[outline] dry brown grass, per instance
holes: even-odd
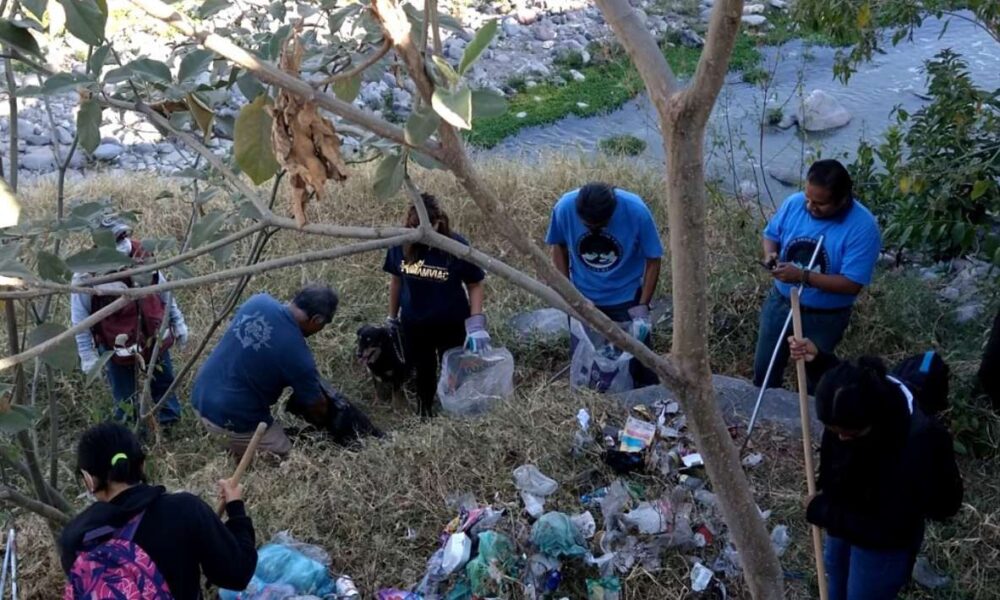
[[[379,253],[288,269],[255,278],[248,289],[287,298],[305,281],[328,281],[342,293],[342,306],[331,327],[310,341],[321,370],[393,433],[390,439],[350,453],[314,436],[299,440],[291,458],[279,466],[258,464],[246,479],[248,502],[262,542],[283,528],[330,551],[335,567],[354,576],[366,596],[381,586],[413,584],[420,576],[441,527],[454,515],[448,498],[470,491],[480,501],[520,509],[510,473],[519,463],[534,462],[563,485],[551,507],[571,512],[578,510],[577,495],[609,481],[595,458],[573,459],[568,454],[579,406],[588,406],[594,414],[622,415],[608,400],[570,392],[561,380],[548,385],[547,378],[568,360],[563,346],[515,343],[504,323],[513,314],[538,305],[528,295],[494,278],[488,281],[487,304],[496,338],[512,347],[518,360],[516,397],[480,421],[461,421],[439,418],[425,424],[372,402],[372,388],[352,357],[355,331],[360,324],[383,319],[386,282]],[[709,246],[713,317],[711,340],[715,371],[745,376],[751,367],[758,305],[768,282],[752,261],[758,251],[759,214],[716,199]],[[995,586],[1000,584],[998,459],[993,455],[985,460],[964,460],[969,505],[952,524],[930,529],[927,547],[933,562],[957,580],[956,588],[933,596],[914,591],[909,598],[996,598]],[[910,280],[883,276],[860,308],[845,344],[845,352],[884,352],[896,357],[934,343],[952,352],[963,378],[969,377],[975,326],[957,330],[934,306],[932,293]],[[500,191],[505,205],[538,241],[543,238],[551,205],[560,194],[586,180],[602,179],[631,189],[649,200],[666,239],[662,189],[656,172],[642,171],[625,161],[589,163],[557,157],[532,165],[492,161],[483,168],[489,184]],[[794,540],[784,560],[791,598],[812,598],[810,545],[799,501],[803,492],[800,442],[765,430],[756,442],[767,460],[750,474],[761,506],[775,511],[772,523],[788,523]],[[70,198],[91,199],[109,195],[120,207],[141,211],[140,237],[181,236],[190,206],[178,181],[137,174],[74,181],[69,189]],[[150,476],[172,490],[188,489],[210,499],[214,482],[234,466],[187,413],[179,435],[151,449]],[[355,224],[399,223],[405,206],[401,198],[385,203],[372,197],[368,171],[362,170],[342,186],[330,186],[328,200],[309,204],[310,219]],[[87,389],[75,374],[57,381],[62,414],[62,484],[71,498],[81,490],[71,470],[73,440],[82,428],[107,414],[109,395],[100,384]],[[482,219],[451,177],[439,172],[420,172],[417,179],[422,188],[441,197],[455,228],[480,248],[516,265],[522,262]],[[36,518],[15,513],[16,524],[23,530],[21,582],[28,598],[55,598],[62,579],[47,531]],[[643,600],[685,597],[689,571],[684,557],[670,555],[661,573],[636,572],[626,580],[625,598]],[[202,334],[229,288],[226,284],[177,294],[195,337]],[[285,231],[274,237],[265,259],[341,243]],[[26,187],[21,195],[28,215],[39,216],[53,203],[54,184],[46,180]],[[582,577],[567,578],[567,596],[583,598]],[[209,257],[192,265],[197,274],[218,268]],[[56,305],[56,320],[69,320],[66,299]],[[207,208],[232,206],[221,192]],[[669,347],[668,331],[656,340],[661,351]],[[174,198],[155,200],[163,189],[174,192]],[[182,350],[175,353],[175,365],[187,358]],[[665,273],[661,289],[667,291],[670,273]],[[738,582],[729,590],[743,598]]]

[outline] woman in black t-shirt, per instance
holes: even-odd
[[[431,416],[441,357],[446,350],[470,343],[477,347],[488,346],[489,337],[485,330],[485,318],[482,312],[484,293],[482,282],[485,276],[482,269],[441,250],[420,243],[389,248],[382,268],[391,275],[388,319],[391,325],[401,327],[406,364],[415,371],[420,416]],[[433,195],[422,194],[432,227],[439,233],[468,246],[467,239],[451,231],[449,218]],[[406,215],[405,227],[418,228],[419,218],[416,209],[411,204]]]

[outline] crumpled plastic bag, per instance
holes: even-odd
[[[513,394],[514,358],[506,348],[495,347],[484,353],[472,353],[460,348],[453,348],[444,353],[441,363],[441,373],[438,384],[437,393],[445,413],[455,416],[475,416],[487,413],[498,400],[509,397]]]
[[[581,533],[565,513],[557,512],[548,512],[541,516],[532,528],[531,541],[545,555],[555,557],[581,557],[588,553],[585,541]]]
[[[613,393],[625,392],[633,389],[634,383],[630,369],[632,355],[616,348],[598,333],[587,328],[579,321],[572,318],[570,328],[570,350],[571,356],[570,381],[571,387],[590,389],[600,392]],[[618,323],[623,328],[628,328],[628,323]]]
[[[472,594],[479,597],[503,596],[502,592],[504,577],[511,575],[516,566],[515,550],[514,545],[510,538],[502,533],[491,531],[483,531],[478,536],[478,555],[466,564],[466,570]]]
[[[335,593],[335,582],[329,571],[330,557],[321,547],[297,541],[286,532],[280,532],[274,536],[270,542],[259,549],[257,565],[253,578],[247,589],[239,592],[227,590],[220,590],[220,600],[279,600],[304,595],[324,596]]]
[[[588,600],[619,600],[621,591],[621,584],[619,578],[614,576],[609,576],[598,579],[587,579],[586,582]]]
[[[514,469],[513,474],[515,485],[518,490],[526,492],[536,496],[545,497],[550,495],[556,492],[558,488],[558,482],[543,474],[535,465],[529,464],[525,464]]]

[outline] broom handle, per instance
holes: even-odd
[[[804,359],[798,359],[796,365],[802,433],[808,494],[812,497],[816,492],[816,486],[813,462],[813,453],[808,405],[808,397],[806,367]],[[811,529],[818,581],[820,600],[827,600],[828,596],[821,533],[820,528],[814,525]],[[799,289],[793,288],[791,292],[793,331],[796,340],[802,340],[803,336]]]
[[[231,479],[234,486],[239,485],[241,479],[253,458],[257,448],[267,428],[267,423],[260,422],[238,464]],[[225,499],[221,499],[218,505],[217,512],[220,517],[224,514],[226,502]]]

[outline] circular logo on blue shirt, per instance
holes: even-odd
[[[589,231],[580,238],[577,247],[577,253],[583,263],[588,269],[598,272],[604,272],[612,269],[621,262],[623,253],[621,244],[614,237],[602,230]]]
[[[801,268],[807,267],[816,248],[817,241],[813,239],[804,237],[794,238],[788,245],[784,253],[784,262],[792,263]],[[829,273],[829,256],[825,247],[822,247],[817,257],[814,265],[812,271],[825,274]]]

